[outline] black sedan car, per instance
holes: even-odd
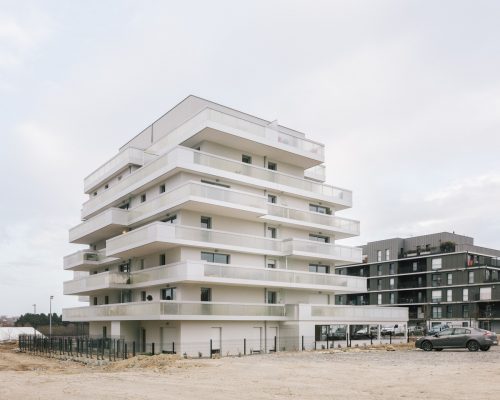
[[[498,345],[497,337],[495,333],[486,330],[474,328],[467,328],[458,327],[454,328],[449,328],[430,336],[425,336],[420,338],[415,342],[415,346],[425,351],[431,351],[433,350],[440,351],[446,348],[466,348],[470,351],[488,351],[492,345]]]

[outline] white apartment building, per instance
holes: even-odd
[[[89,246],[64,258],[64,269],[74,271],[73,279],[64,283],[64,294],[79,296],[86,306],[62,310],[64,321],[89,321],[91,335],[118,338],[136,342],[139,350],[146,350],[149,343],[155,343],[157,352],[170,350],[174,343],[176,352],[194,352],[193,343],[212,343],[213,348],[224,353],[241,352],[243,338],[254,351],[270,351],[275,339],[280,349],[298,349],[301,336],[314,338],[320,326],[363,324],[407,324],[408,309],[393,307],[334,306],[335,294],[362,293],[368,291],[366,278],[334,274],[335,266],[361,262],[361,249],[337,244],[336,240],[359,235],[359,222],[337,216],[338,212],[353,205],[351,191],[325,184],[324,145],[308,139],[302,133],[194,96],[189,96],[123,146],[116,155],[84,179],[84,190],[89,196],[81,211],[82,223],[69,230],[69,242]]]

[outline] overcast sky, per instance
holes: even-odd
[[[0,315],[31,312],[36,302],[38,312],[48,312],[50,295],[55,295],[53,310],[78,304],[74,298],[62,296],[62,283],[73,275],[62,270],[62,257],[82,247],[68,243],[68,229],[78,223],[83,194],[83,178],[116,153],[119,147],[187,95],[194,94],[304,132],[311,139],[326,143],[327,183],[354,190],[354,208],[340,214],[361,220],[361,236],[344,242],[352,245],[389,237],[448,231],[473,236],[477,244],[500,249],[500,2],[496,1],[232,1],[0,1],[0,157],[2,194],[0,201]]]

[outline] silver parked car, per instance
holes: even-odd
[[[424,350],[425,351],[429,351],[433,350],[440,351],[446,348],[466,348],[470,351],[488,351],[492,345],[498,345],[497,337],[495,333],[486,330],[474,328],[467,328],[458,327],[446,329],[431,336],[425,336],[420,338],[415,342],[415,346]]]

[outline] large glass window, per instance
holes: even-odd
[[[446,308],[446,317],[448,318],[452,318],[452,307],[451,305],[447,305]]]
[[[442,269],[442,259],[440,258],[436,258],[432,259],[432,270]]]
[[[226,254],[217,253],[205,252],[201,252],[201,260],[203,260],[207,262],[225,264],[229,264],[230,262],[230,255]]]
[[[309,204],[309,209],[310,211],[319,213],[324,214],[331,214],[331,211],[329,207],[313,204]]]
[[[395,280],[394,278],[390,278],[389,283],[389,287],[390,289],[394,289],[395,285]]]
[[[273,227],[268,227],[267,229],[268,235],[267,233],[267,237],[273,238],[273,239],[277,238],[277,228]]]
[[[252,157],[248,155],[242,155],[242,161],[243,163],[252,164]]]
[[[431,282],[433,287],[436,287],[441,285],[441,274],[432,274],[431,278]]]
[[[389,266],[389,274],[395,274],[395,265],[394,263],[390,263]]]
[[[465,318],[469,318],[469,306],[467,303],[466,305],[462,305],[462,317]]]
[[[326,243],[328,243],[330,242],[330,238],[328,236],[316,234],[309,234],[309,240]]]
[[[328,265],[313,264],[309,264],[309,272],[324,273],[326,274],[330,272],[330,266]]]
[[[468,283],[470,284],[474,283],[474,271],[469,271],[468,276]]]
[[[268,202],[274,204],[278,203],[277,202],[277,196],[275,195],[268,194]]]
[[[382,275],[382,267],[381,265],[377,265],[377,275],[380,276]]]
[[[433,290],[432,293],[432,302],[440,302],[442,299],[442,291],[440,290]]]
[[[468,301],[469,299],[469,292],[467,288],[466,288],[464,289],[463,290],[463,301]]]
[[[377,304],[380,305],[382,304],[382,295],[380,292],[377,296]]]
[[[267,291],[267,303],[270,304],[277,304],[277,292],[275,291]]]
[[[395,295],[394,293],[390,293],[390,304],[395,304]]]
[[[208,229],[212,229],[212,218],[210,217],[202,216],[200,220],[200,224],[201,228]]]
[[[382,290],[382,281],[383,280],[379,279],[377,281],[377,290]]]
[[[385,256],[386,260],[390,260],[390,249],[386,249],[385,252]]]
[[[382,261],[382,252],[383,251],[379,250],[377,252],[377,261],[380,262]]]
[[[447,291],[447,301],[450,302],[452,301],[452,290],[450,289],[448,290]]]
[[[174,287],[170,288],[165,288],[161,289],[161,299],[164,300],[175,300],[176,298],[176,288]]]
[[[203,302],[208,302],[212,301],[212,289],[210,288],[202,288],[204,287],[200,288],[201,291],[200,296],[200,300]]]
[[[447,273],[447,283],[448,285],[452,285],[453,281],[452,273]]]
[[[491,287],[483,287],[481,288],[480,289],[480,294],[479,299],[482,300],[491,300]]]
[[[433,306],[432,309],[432,318],[436,319],[441,318],[442,318],[442,307],[440,306]]]

